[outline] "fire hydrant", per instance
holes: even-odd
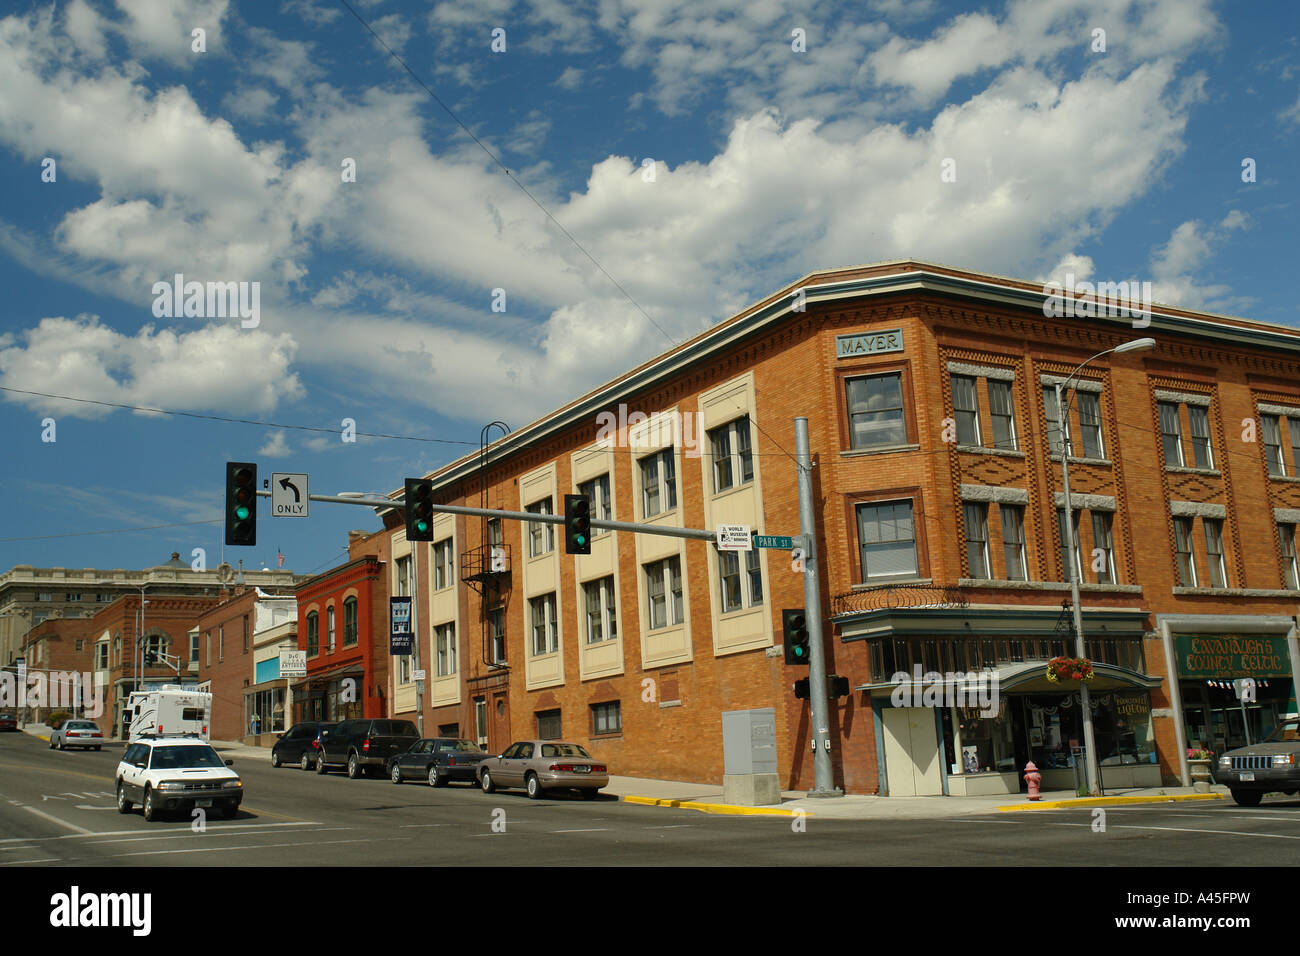
[[[1040,790],[1041,774],[1034,763],[1030,761],[1025,768],[1024,778],[1028,787],[1028,801],[1036,801],[1040,800]]]

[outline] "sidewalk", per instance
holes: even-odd
[[[722,786],[612,775],[603,792],[628,803],[691,809],[714,814],[795,817],[801,812],[820,819],[872,820],[937,819],[1003,812],[1038,812],[1080,807],[1178,803],[1201,801],[1221,801],[1229,798],[1227,788],[1215,785],[1209,794],[1196,793],[1193,788],[1175,787],[1111,790],[1102,798],[1078,798],[1073,791],[1043,791],[1040,801],[1031,802],[1022,794],[958,797],[885,797],[866,795],[848,795],[836,798],[809,798],[803,791],[783,791],[781,805],[750,807],[724,804]],[[250,747],[239,741],[212,740],[212,746],[227,757],[270,763],[270,747]],[[28,724],[22,730],[47,741],[51,730],[43,724]],[[106,750],[125,743],[116,738],[105,738]]]

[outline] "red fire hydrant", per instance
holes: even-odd
[[[1031,760],[1025,768],[1024,778],[1028,787],[1028,801],[1036,801],[1040,800],[1040,790],[1041,774]]]

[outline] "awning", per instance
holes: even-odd
[[[1019,693],[1067,693],[1077,691],[1080,682],[1070,681],[1054,684],[1046,679],[1047,660],[1009,664],[979,672],[953,673],[951,682],[946,674],[939,674],[939,682],[945,687],[951,684],[955,692],[989,687],[996,676],[999,694],[1014,690]],[[1164,678],[1148,676],[1121,666],[1093,661],[1094,679],[1088,683],[1089,691],[1106,691],[1129,688],[1153,689],[1161,686]],[[856,691],[891,692],[898,687],[905,687],[917,699],[926,687],[933,686],[936,681],[923,679],[918,683],[913,670],[903,681],[870,682],[854,687]]]
[[[280,689],[287,689],[290,681],[286,678],[276,678],[243,689],[244,697],[261,692]]]
[[[322,685],[343,677],[358,676],[364,676],[364,668],[362,664],[352,663],[312,674],[292,682],[294,688]]]

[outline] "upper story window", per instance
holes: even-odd
[[[610,477],[608,473],[582,483],[578,487],[578,494],[588,497],[590,504],[590,513],[592,518],[598,520],[613,520],[613,511],[610,487]],[[609,532],[592,528],[592,538]]]
[[[1211,439],[1208,400],[1175,401],[1169,396],[1157,402],[1163,460],[1166,467],[1194,467],[1200,469],[1212,469],[1214,465]]]
[[[396,596],[411,596],[411,559],[409,555],[395,559],[396,591]]]
[[[1069,431],[1072,456],[1104,460],[1106,456],[1101,419],[1101,397],[1099,384],[1091,381],[1081,381],[1078,388],[1062,390],[1066,413],[1073,411],[1072,418],[1078,422],[1078,430],[1073,429],[1073,421],[1063,421],[1055,385],[1044,385],[1042,390],[1047,428],[1047,435],[1051,454],[1060,455],[1064,446],[1065,431]]]
[[[617,635],[617,625],[614,586],[614,578],[610,576],[605,578],[585,583],[583,587],[586,607],[586,619],[587,643],[592,644],[615,639]]]
[[[453,584],[454,572],[454,560],[452,550],[453,541],[450,537],[434,543],[433,547],[434,567],[434,586],[435,590],[445,589]]]
[[[487,522],[487,542],[489,546],[502,546],[504,543],[502,521],[500,518],[489,518]]]
[[[673,449],[669,448],[639,460],[642,491],[643,517],[648,518],[676,509],[677,504],[677,495]]]
[[[1189,419],[1191,441],[1194,455],[1195,466],[1199,468],[1210,469],[1214,468],[1211,446],[1208,408],[1201,406],[1189,405],[1187,410]]]
[[[328,649],[329,653],[333,653],[335,649],[335,609],[332,604],[326,610],[327,623]]]
[[[1090,392],[1078,392],[1077,398],[1083,454],[1085,458],[1105,459],[1102,437],[1100,399],[1098,394]]]
[[[309,657],[314,656],[319,653],[319,614],[314,611],[307,614],[305,622],[306,628],[306,652]]]
[[[1196,587],[1198,583],[1192,545],[1192,519],[1185,517],[1175,517],[1173,521],[1175,534],[1175,556],[1180,585],[1184,587]]]
[[[1286,588],[1294,590],[1300,589],[1300,568],[1297,563],[1297,557],[1295,525],[1290,523],[1280,523],[1278,527],[1279,541],[1283,564],[1283,583]]]
[[[1027,580],[1027,564],[1025,552],[1024,507],[1015,505],[998,504],[1002,529],[1005,575],[1008,580]]]
[[[845,379],[851,448],[855,450],[865,450],[906,444],[907,434],[903,400],[902,372],[887,373]]]
[[[758,549],[754,548],[746,552],[728,551],[717,551],[721,589],[722,609],[725,613],[763,604],[761,569]],[[744,555],[743,565],[740,557]]]
[[[965,501],[963,505],[966,546],[967,572],[971,579],[1026,580],[1026,566],[1024,532],[1024,506],[1001,503],[996,505],[1001,532],[1000,549],[995,525],[989,520],[994,506],[983,502]],[[994,562],[1000,551],[1002,567],[995,567]]]
[[[1073,561],[1080,583],[1089,581],[1100,584],[1116,584],[1113,531],[1113,512],[1100,509],[1085,510],[1075,508],[1073,512],[1073,531],[1075,546]],[[1071,559],[1066,544],[1065,510],[1060,507],[1057,512],[1058,540],[1063,581],[1071,580]],[[1091,539],[1085,541],[1085,528]],[[1090,519],[1084,522],[1085,512]]]
[[[868,582],[884,578],[914,576],[918,573],[917,549],[912,500],[858,505],[857,509],[863,581]]]
[[[536,522],[529,522],[529,539],[530,557],[535,557],[547,554],[554,550],[554,526],[548,523]],[[537,502],[527,505],[525,510],[531,513],[538,514],[553,515],[552,499],[548,497]]]
[[[453,621],[442,625],[435,626],[434,633],[437,658],[437,670],[438,676],[448,676],[457,672],[455,626]]]
[[[506,661],[506,644],[505,613],[504,608],[499,607],[489,611],[489,630],[491,646],[492,663],[496,665],[504,665]]]
[[[1286,465],[1283,454],[1280,416],[1271,414],[1261,414],[1261,421],[1262,439],[1265,451],[1265,459],[1269,475],[1283,476],[1287,474]]]
[[[344,646],[352,646],[357,644],[359,635],[358,616],[358,600],[354,597],[349,597],[344,602]]]
[[[552,593],[530,599],[530,609],[532,633],[532,648],[534,656],[556,652],[558,648],[558,637],[556,625],[556,594]]]
[[[965,520],[967,563],[969,577],[975,579],[987,579],[991,577],[988,542],[988,505],[983,503],[966,503],[963,508]]]
[[[682,580],[679,556],[665,559],[644,565],[648,603],[649,630],[683,623],[684,619]]]
[[[751,446],[751,433],[749,416],[745,415],[708,433],[713,459],[714,493],[718,493],[731,488],[751,482],[753,478],[753,462]]]
[[[976,381],[975,377],[953,374],[951,378],[954,414],[958,444],[975,446],[981,444],[979,413],[979,406]]]

